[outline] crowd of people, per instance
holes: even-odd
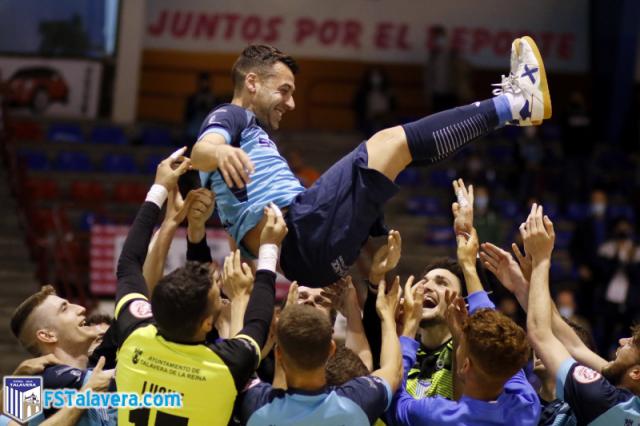
[[[234,100],[213,110],[201,126],[197,143],[188,157],[182,148],[158,164],[155,180],[127,235],[118,263],[114,318],[86,317],[85,309],[57,296],[52,286],[46,286],[19,305],[11,319],[11,331],[34,358],[21,363],[15,375],[42,375],[45,388],[129,392],[173,392],[181,395],[182,407],[153,408],[50,408],[32,424],[213,425],[241,424],[252,425],[512,425],[635,424],[640,421],[640,337],[637,327],[621,340],[613,361],[606,361],[594,349],[582,325],[565,319],[551,298],[549,274],[555,239],[554,225],[540,204],[534,203],[519,228],[522,245],[513,244],[509,252],[490,241],[480,240],[474,222],[475,191],[461,179],[453,180],[452,229],[456,239],[456,259],[425,259],[425,270],[403,280],[393,274],[402,257],[402,235],[384,225],[381,206],[398,191],[393,179],[409,164],[438,162],[473,140],[506,123],[525,125],[539,124],[552,113],[543,65],[534,42],[527,36],[513,41],[511,74],[503,80],[497,97],[379,132],[333,166],[309,188],[304,188],[283,161],[265,129],[277,129],[284,113],[294,108],[296,63],[290,57],[269,46],[248,46],[234,66]],[[215,208],[236,245],[219,268],[213,265],[204,226]],[[497,309],[482,281],[489,274],[499,281],[527,313],[525,329]],[[385,236],[386,242],[376,251],[365,286],[356,285],[347,273],[369,236]],[[187,221],[186,264],[164,276],[164,262],[178,226]],[[177,181],[190,169],[199,169],[202,185],[181,196]],[[275,301],[276,270],[294,281],[282,306]],[[346,319],[344,343],[334,340],[334,326],[338,312]],[[616,304],[620,283],[611,285],[609,303]],[[615,243],[612,258],[629,252]],[[164,218],[155,232],[164,207]]]

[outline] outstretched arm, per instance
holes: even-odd
[[[555,238],[555,234],[552,223],[548,217],[544,216],[542,206],[534,204],[526,222],[519,227],[522,235],[526,252],[531,255],[533,267],[532,271],[529,295],[529,309],[527,317],[527,328],[529,338],[536,353],[542,360],[548,371],[555,377],[562,364],[570,355],[566,348],[556,337],[551,329],[552,319],[552,303],[549,288],[549,272],[553,247]]]
[[[386,285],[383,280],[380,284],[378,290],[376,308],[382,324],[382,347],[380,359],[380,369],[374,371],[372,375],[383,378],[389,385],[393,393],[400,387],[402,375],[402,356],[399,339],[396,333],[395,312],[400,299],[399,280],[397,276],[386,295]]]

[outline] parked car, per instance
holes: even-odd
[[[31,67],[21,68],[12,75],[8,82],[9,90],[8,101],[11,106],[24,107],[30,107],[34,113],[39,114],[45,111],[51,102],[56,102],[67,103],[69,94],[69,86],[58,71],[49,67],[39,66],[41,67]]]

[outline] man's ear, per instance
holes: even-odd
[[[258,77],[256,73],[250,72],[245,76],[245,86],[249,92],[249,93],[254,94],[256,93],[257,89]]]
[[[329,358],[333,357],[336,351],[336,345],[335,340],[332,339],[331,342],[329,353]]]
[[[205,332],[206,333],[208,333],[213,329],[214,325],[213,315],[208,315],[201,323],[201,330]]]
[[[628,370],[629,377],[635,381],[640,381],[640,365],[637,364],[632,367],[631,367],[629,371]]]
[[[55,331],[47,329],[39,329],[36,333],[36,338],[39,342],[46,343],[57,343],[58,341],[57,335],[56,335]]]

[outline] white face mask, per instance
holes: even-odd
[[[475,207],[480,210],[485,210],[488,206],[489,201],[488,197],[480,196],[479,196],[475,198]]]
[[[607,205],[604,203],[597,202],[599,203],[592,203],[590,207],[591,209],[591,213],[596,216],[602,216],[605,214]]]
[[[561,316],[564,318],[570,319],[573,315],[574,314],[574,310],[572,307],[566,306],[561,306],[563,307],[559,307],[558,310]]]

